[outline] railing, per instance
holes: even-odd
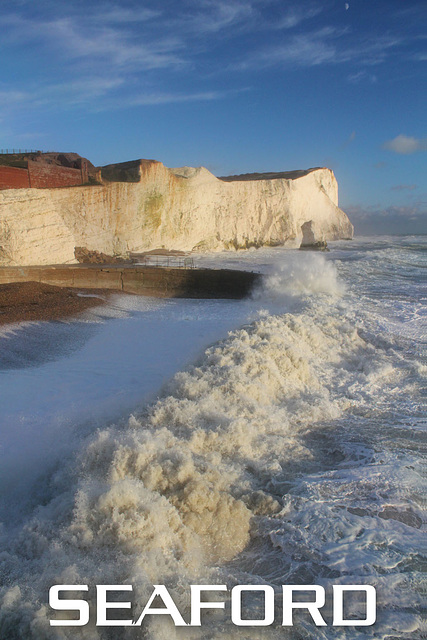
[[[146,256],[138,260],[137,264],[140,264],[145,266],[162,267],[169,267],[187,269],[195,269],[193,257],[162,256],[164,255],[149,255],[151,256]]]
[[[35,149],[0,149],[0,154],[3,155],[25,154],[36,153],[51,153],[53,152],[47,151],[43,151]]]

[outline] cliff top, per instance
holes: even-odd
[[[94,165],[88,160],[73,152],[24,152],[22,153],[0,154],[0,166],[5,166],[21,168],[27,168],[28,165],[28,161],[37,162],[43,164],[51,165],[69,168],[80,168],[82,161],[86,161],[88,169],[95,169]]]
[[[163,164],[159,161],[148,159],[139,159],[106,165],[101,167],[95,167],[90,161],[76,153],[70,152],[31,152],[0,154],[0,167],[28,168],[30,162],[46,166],[81,169],[83,162],[87,168],[89,175],[95,177],[96,171],[100,171],[103,180],[110,182],[140,182],[142,176],[153,165]],[[312,172],[323,168],[317,167],[301,170],[297,170],[281,172],[251,173],[216,177],[203,167],[186,167],[168,169],[179,178],[194,178],[203,174],[210,174],[214,178],[225,182],[244,181],[273,180],[279,179],[294,180],[305,176]]]
[[[105,165],[101,167],[100,166],[102,178],[109,182],[140,182],[141,172],[153,164],[160,164],[157,160],[138,159],[130,161]]]
[[[284,172],[255,173],[250,173],[228,176],[223,176],[217,178],[227,182],[238,181],[268,180],[281,179],[293,180],[307,175],[312,172],[323,168],[321,167],[316,167],[305,170],[296,170]]]
[[[140,171],[147,170],[152,164],[163,164],[158,161],[151,159],[137,159],[130,161],[111,164],[100,167],[103,179],[113,182],[140,182]],[[304,170],[296,170],[283,172],[251,173],[217,177],[217,179],[225,182],[242,181],[269,180],[281,179],[294,180],[305,176],[312,172],[324,168],[322,167],[314,167]],[[170,172],[180,178],[193,178],[197,176],[202,172],[211,174],[208,170],[203,167],[193,167],[185,166],[178,168],[168,168]]]

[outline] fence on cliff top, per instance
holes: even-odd
[[[54,153],[51,151],[45,151],[34,149],[0,149],[0,155],[10,155],[21,154],[50,153]]]

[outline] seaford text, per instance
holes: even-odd
[[[275,593],[273,586],[263,585],[238,585],[229,590],[226,585],[190,585],[190,608],[185,620],[165,585],[153,585],[153,590],[144,607],[130,601],[130,595],[122,593],[134,591],[132,585],[96,585],[96,596],[93,600],[92,611],[88,600],[83,597],[89,590],[88,585],[72,585],[62,584],[52,586],[49,591],[49,605],[63,618],[57,617],[50,619],[50,626],[83,626],[89,623],[91,614],[96,618],[96,625],[102,627],[119,627],[140,626],[153,616],[168,616],[177,627],[197,627],[202,625],[202,610],[226,609],[230,616],[233,624],[237,626],[269,626],[275,623],[286,627],[291,626],[301,610],[308,611],[315,626],[328,626],[321,611],[326,601],[326,591],[322,585],[282,585],[281,593]],[[369,626],[374,624],[376,619],[376,591],[372,585],[332,585],[332,626]],[[354,612],[346,614],[346,599],[352,595],[358,598],[358,602],[362,602],[362,613],[355,617]],[[260,598],[262,603],[261,612],[257,609],[257,616],[252,618],[250,608],[244,604],[250,596]],[[128,616],[132,608],[138,609],[137,615],[132,618]],[[118,592],[122,592],[121,600],[117,600]]]

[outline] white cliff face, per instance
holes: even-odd
[[[74,246],[81,246],[110,254],[115,254],[159,248],[190,250],[220,250],[225,248],[283,244],[298,244],[302,236],[301,226],[311,219],[321,241],[352,237],[353,228],[345,213],[338,208],[337,181],[329,169],[317,169],[295,179],[275,179],[226,182],[218,179],[205,168],[168,169],[160,162],[143,162],[139,182],[110,182],[99,186],[47,189],[12,189],[0,191],[0,265],[48,264],[74,262]]]

